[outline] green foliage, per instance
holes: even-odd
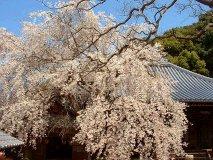
[[[163,41],[163,45],[165,50],[169,53],[172,53],[173,55],[177,55],[181,52],[183,48],[183,44],[177,40],[175,39],[173,40],[167,39]]]
[[[163,45],[165,51],[169,54],[168,55],[167,57],[169,61],[182,67],[201,74],[213,77],[213,32],[212,28],[208,28],[207,26],[211,23],[213,23],[213,11],[210,11],[205,14],[201,15],[198,22],[188,26],[177,28],[170,30],[165,33],[164,32],[164,36],[168,36],[168,38],[164,38],[158,41]],[[207,31],[201,36],[197,38],[196,35],[197,35],[202,31],[205,29]],[[179,37],[193,37],[191,38],[185,38],[187,39],[181,38],[176,38]],[[170,35],[174,35],[175,33],[176,37],[175,39],[174,36],[170,36]]]
[[[209,73],[207,69],[206,68],[205,69],[206,65],[205,61],[200,59],[200,58],[195,51],[190,51],[192,52],[186,50],[182,51],[178,56],[173,56],[169,55],[168,58],[169,61],[177,65],[192,71],[195,72],[205,75],[208,75]]]

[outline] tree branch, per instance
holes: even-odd
[[[210,6],[208,7],[213,8],[213,0],[195,0],[198,2],[205,5]]]

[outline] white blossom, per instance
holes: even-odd
[[[86,146],[86,151],[101,158],[105,158],[109,160],[128,160],[134,154],[139,154],[141,159],[158,159],[164,160],[169,159],[170,154],[183,154],[182,143],[183,134],[186,130],[187,121],[184,112],[185,104],[174,101],[171,97],[171,89],[166,80],[156,75],[149,73],[149,65],[157,65],[164,55],[159,46],[151,46],[146,43],[136,44],[128,39],[132,37],[128,34],[130,27],[148,30],[144,27],[130,25],[128,29],[118,28],[110,29],[114,24],[113,18],[99,14],[95,14],[92,10],[88,10],[89,4],[85,2],[81,7],[86,9],[75,8],[77,1],[68,1],[67,3],[59,2],[59,6],[71,4],[68,8],[59,9],[54,12],[42,12],[34,13],[30,16],[40,18],[36,23],[30,22],[24,23],[22,37],[16,37],[4,30],[0,30],[0,44],[3,50],[1,54],[8,58],[7,62],[1,64],[0,73],[3,90],[2,96],[8,97],[1,105],[0,128],[20,138],[29,144],[35,146],[38,141],[47,136],[51,132],[58,128],[62,131],[60,135],[72,136],[73,132],[78,131],[73,140]],[[129,45],[126,49],[120,50],[124,45]]]

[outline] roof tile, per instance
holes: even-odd
[[[172,84],[174,91],[172,94],[173,98],[180,101],[189,102],[213,102],[213,78],[206,77],[175,65],[167,62],[164,62],[159,65],[152,65],[150,69],[156,74],[158,74],[163,77],[170,78],[171,82],[175,82],[175,84]]]

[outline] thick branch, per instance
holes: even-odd
[[[195,0],[198,2],[208,6],[211,8],[213,8],[213,0]]]

